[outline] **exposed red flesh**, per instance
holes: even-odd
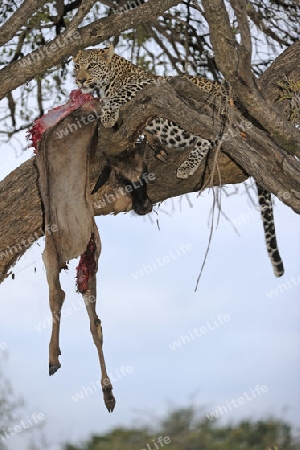
[[[40,118],[34,121],[32,128],[28,130],[27,135],[28,139],[31,139],[32,143],[29,147],[35,147],[35,154],[37,150],[37,145],[43,134],[47,129],[53,126],[72,112],[87,102],[96,99],[90,94],[84,94],[79,90],[74,90],[70,92],[69,100],[65,104],[57,107],[51,110]]]
[[[96,245],[94,237],[94,233],[92,233],[90,240],[86,248],[86,251],[81,255],[80,259],[79,264],[76,269],[77,271],[76,284],[77,282],[77,288],[80,293],[83,294],[88,290],[88,282],[91,277],[95,275],[96,269],[96,264],[94,256],[96,248]]]

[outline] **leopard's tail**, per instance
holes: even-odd
[[[263,223],[266,244],[268,255],[270,258],[274,273],[276,277],[281,277],[284,273],[284,268],[282,260],[279,253],[276,236],[271,195],[272,194],[261,187],[257,184],[258,196],[258,200],[259,202],[261,215]]]

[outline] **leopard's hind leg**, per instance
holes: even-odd
[[[192,151],[189,154],[188,158],[178,167],[176,175],[178,176],[176,178],[185,179],[194,174],[200,165],[203,160],[207,155],[209,151],[215,144],[211,141],[198,137],[196,144]]]

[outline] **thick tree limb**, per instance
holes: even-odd
[[[29,81],[39,74],[43,74],[50,68],[54,66],[71,55],[77,53],[79,49],[98,44],[114,35],[118,35],[123,31],[136,27],[140,24],[155,19],[168,9],[180,3],[180,0],[162,0],[158,2],[155,0],[147,0],[149,1],[123,14],[115,14],[105,18],[97,20],[90,24],[75,31],[71,28],[62,33],[55,39],[40,47],[20,60],[14,62],[0,71],[0,101],[9,92]]]
[[[254,79],[252,75],[252,71],[250,69],[251,63],[252,49],[250,29],[246,12],[247,7],[246,0],[230,0],[230,3],[235,13],[238,22],[239,30],[241,38],[241,42],[239,46],[239,54],[240,58],[238,70],[239,70],[238,76],[244,81],[248,87],[254,88]]]
[[[166,166],[155,159],[151,150],[147,151],[146,156],[148,171],[153,173],[155,178],[148,184],[148,194],[154,203],[182,194],[214,185],[240,183],[248,177],[245,171],[252,176],[264,187],[272,192],[296,212],[300,214],[300,165],[297,159],[287,154],[275,144],[266,132],[242,121],[241,113],[235,108],[230,108],[230,123],[221,147],[237,164],[221,152],[218,156],[218,169],[211,175],[215,160],[215,152],[210,152],[207,169],[202,165],[193,177],[183,180],[177,179],[175,173],[178,166],[186,157],[188,152],[170,151],[170,161]],[[138,94],[133,101],[125,105],[121,112],[121,125],[119,130],[99,128],[99,149],[92,158],[90,166],[91,178],[91,190],[106,162],[102,150],[111,155],[118,154],[131,146],[149,118],[164,116],[174,121],[189,131],[195,132],[209,138],[215,138],[222,128],[222,120],[213,104],[206,94],[187,80],[175,78],[169,82],[149,87]],[[0,225],[1,229],[0,244],[0,282],[6,277],[11,267],[41,233],[43,218],[40,198],[37,187],[37,177],[33,157],[9,175],[0,184]],[[93,197],[95,214],[99,215],[115,212],[119,186],[115,178],[111,178]],[[276,84],[286,69],[290,54],[286,50],[266,72],[262,80],[266,95],[270,98],[276,98],[278,88]],[[281,104],[284,117],[289,117],[289,112]],[[297,69],[289,68],[288,74],[292,77]],[[66,126],[62,121],[60,127]],[[7,207],[10,204],[9,214]]]
[[[267,130],[274,141],[292,155],[300,156],[300,131],[281,116],[274,105],[268,101],[268,97],[264,93],[259,83],[251,73],[251,68],[249,62],[246,68],[247,52],[244,46],[240,46],[237,41],[232,29],[227,11],[223,0],[201,0],[205,9],[205,16],[209,25],[212,45],[215,53],[215,57],[218,67],[232,87],[234,91],[251,115]],[[243,41],[246,41],[245,35],[247,34],[244,23],[246,20],[246,10],[243,15],[237,4],[239,3],[235,1],[231,2],[235,5],[238,12],[238,18],[242,28]],[[300,76],[300,68],[299,64],[300,56],[300,42],[298,41],[293,46],[298,55],[297,57],[299,70],[297,80]]]
[[[17,10],[12,15],[5,23],[0,29],[0,46],[2,46],[12,39],[20,28],[26,23],[28,19],[44,5],[49,0],[25,0]]]
[[[138,94],[131,103],[131,107],[126,110],[126,118],[118,132],[100,127],[101,139],[99,145],[101,150],[111,155],[117,155],[122,149],[130,147],[144,128],[148,120],[157,117],[165,117],[174,122],[186,130],[210,139],[216,139],[222,128],[222,118],[218,117],[211,106],[207,105],[207,95],[198,88],[186,80],[175,78],[169,83],[165,83],[161,86],[149,87]],[[262,186],[280,198],[282,192],[289,192],[288,198],[282,200],[296,212],[300,213],[300,184],[298,180],[300,173],[300,163],[293,157],[288,155],[271,140],[267,133],[246,122],[241,114],[237,109],[230,110],[231,124],[226,133],[222,148],[232,159],[250,175],[254,177]],[[187,190],[191,191],[196,179],[200,180],[204,168],[200,168],[192,178],[181,182]],[[180,153],[173,150],[172,158],[177,161],[177,166],[187,157],[188,151]],[[214,184],[226,184],[221,174],[220,179],[215,172]],[[107,142],[111,143],[107,149]],[[198,182],[196,187],[201,188]],[[197,111],[201,111],[200,115]]]

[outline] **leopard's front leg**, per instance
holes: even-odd
[[[144,87],[149,84],[152,84],[156,79],[150,77],[146,79],[137,79],[124,84],[119,90],[117,94],[107,99],[102,109],[101,116],[101,121],[104,127],[108,128],[114,126],[118,120],[120,107],[134,98],[137,93]]]
[[[103,107],[102,109],[101,116],[101,121],[104,127],[109,128],[109,127],[113,127],[117,122],[119,118],[119,113],[120,105],[117,104],[117,102],[107,101]]]

